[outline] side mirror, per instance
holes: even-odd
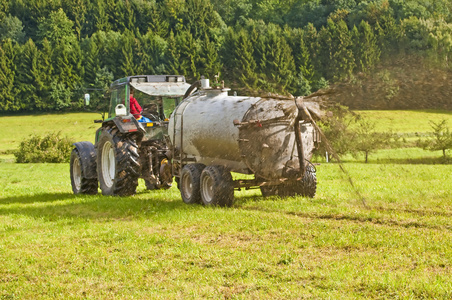
[[[85,106],[89,106],[90,102],[90,94],[86,94],[84,95],[85,97],[84,102]]]

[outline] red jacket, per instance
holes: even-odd
[[[130,99],[130,113],[137,119],[141,118],[141,115],[142,109],[138,102],[135,98],[131,96]]]

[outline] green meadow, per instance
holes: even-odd
[[[17,148],[21,140],[32,134],[59,131],[77,141],[93,141],[97,124],[92,123],[100,114],[76,114],[0,117],[0,123],[5,129],[0,134],[0,299],[339,299],[452,299],[452,166],[435,163],[441,152],[428,152],[418,148],[384,149],[370,156],[370,163],[364,164],[362,158],[345,157],[343,165],[353,182],[353,187],[337,163],[327,163],[319,157],[317,165],[318,188],[316,198],[263,198],[258,190],[235,191],[235,205],[229,208],[215,208],[184,204],[176,187],[160,191],[147,191],[141,181],[135,196],[116,197],[72,195],[68,164],[15,164],[11,151]],[[361,113],[377,121],[377,128],[405,134],[427,133],[431,130],[429,120],[447,119],[452,127],[452,113],[443,111],[366,111]]]

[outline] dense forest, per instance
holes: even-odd
[[[81,107],[83,94],[89,91],[95,95],[94,100],[100,103],[105,90],[114,79],[137,74],[183,74],[191,83],[203,75],[212,79],[216,74],[241,95],[263,91],[303,96],[330,87],[332,99],[355,108],[452,108],[451,78],[452,30],[452,2],[448,0],[187,0],[2,0],[0,4],[0,112],[73,110]]]

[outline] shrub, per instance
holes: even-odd
[[[61,137],[59,133],[51,132],[44,136],[32,135],[27,139],[21,142],[18,151],[17,149],[14,153],[17,163],[65,163],[69,162],[71,153],[73,146],[72,147],[73,142],[66,137]]]
[[[419,140],[417,145],[421,147],[425,150],[436,151],[442,151],[443,159],[447,160],[447,155],[446,151],[452,149],[452,133],[449,128],[445,119],[444,119],[436,123],[430,120],[431,126],[433,130],[433,137],[429,139],[423,140],[425,141]]]

